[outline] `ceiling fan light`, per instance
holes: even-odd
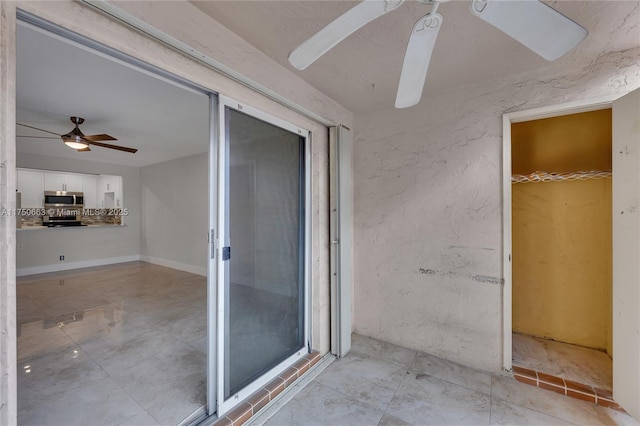
[[[67,141],[63,142],[69,147],[73,149],[83,149],[87,148],[88,145],[86,143]]]
[[[70,147],[70,148],[78,150],[79,149],[84,149],[88,147],[88,143],[84,142],[80,138],[76,137],[68,137],[68,135],[63,135],[62,138],[66,146]]]

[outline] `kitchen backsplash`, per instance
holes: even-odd
[[[21,227],[24,228],[38,226],[42,226],[42,216],[38,215],[39,216],[22,216],[21,219]]]
[[[85,209],[81,221],[83,225],[122,225],[122,216],[109,215],[107,210],[102,209]],[[43,217],[40,215],[29,215],[27,216],[22,216],[21,228],[38,227],[43,226]]]
[[[85,213],[82,218],[82,223],[89,225],[122,225],[122,216],[116,215],[110,215],[105,213],[100,214],[101,210],[104,212],[106,210],[104,209],[85,209]],[[86,213],[89,210],[90,214]]]

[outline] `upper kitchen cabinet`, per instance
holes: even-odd
[[[98,195],[98,184],[99,176],[95,175],[83,175],[84,201],[84,207],[87,208],[93,208],[93,209],[102,207],[102,202]]]
[[[98,180],[99,196],[102,196],[103,203],[101,207],[110,208],[122,207],[122,176],[101,175]]]
[[[17,189],[21,194],[21,208],[42,208],[44,205],[44,173],[41,171],[25,169],[17,169]]]
[[[47,172],[44,174],[45,178],[45,186],[44,190],[49,191],[60,191],[83,192],[83,176],[80,174],[52,172]]]
[[[84,192],[84,207],[89,209],[110,208],[123,208],[123,202],[122,194],[123,182],[123,176],[86,174],[67,172],[60,172],[45,170],[17,168],[17,190],[22,193],[22,208],[28,208],[43,207],[44,191]]]

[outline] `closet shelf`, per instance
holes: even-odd
[[[512,175],[511,180],[512,184],[520,183],[541,182],[561,181],[584,180],[596,179],[611,178],[613,172],[609,171],[586,171],[558,173],[553,173],[537,171],[527,175]]]

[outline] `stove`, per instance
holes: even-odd
[[[88,226],[83,224],[79,221],[68,221],[66,222],[50,222],[44,223],[43,221],[43,225],[47,227],[63,227],[84,226]]]

